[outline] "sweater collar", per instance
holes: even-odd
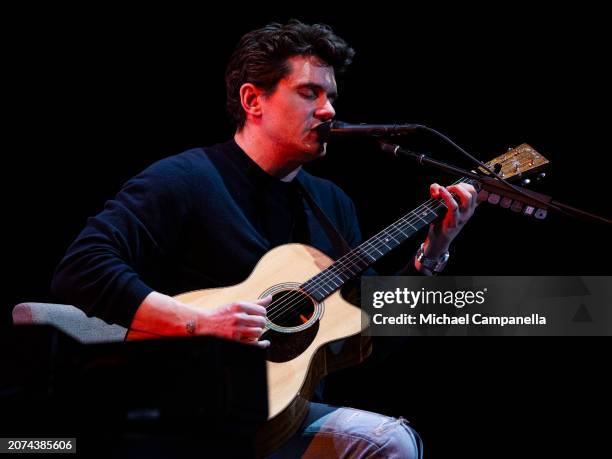
[[[266,183],[288,184],[302,173],[302,167],[300,166],[288,174],[284,178],[279,179],[269,174],[260,167],[256,162],[252,160],[246,152],[236,143],[234,139],[230,139],[225,145],[227,149],[236,160],[242,169],[250,176],[259,181],[268,182]]]

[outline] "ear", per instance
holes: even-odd
[[[246,83],[241,86],[239,93],[242,107],[246,113],[247,119],[249,116],[255,117],[260,117],[262,112],[261,101],[263,91],[259,88],[251,83]]]

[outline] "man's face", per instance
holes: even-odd
[[[325,151],[325,144],[319,140],[319,135],[312,129],[323,122],[331,119],[335,116],[335,111],[332,105],[337,96],[337,88],[333,68],[322,63],[316,56],[295,56],[288,59],[291,71],[287,76],[279,81],[273,93],[262,98],[262,110],[261,127],[269,138],[287,155],[287,159],[297,160],[301,162],[308,161],[323,155]]]

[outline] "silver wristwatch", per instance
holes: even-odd
[[[449,259],[450,255],[448,251],[447,251],[438,258],[430,258],[424,256],[424,243],[422,243],[417,252],[415,256],[416,260],[424,267],[430,271],[434,273],[438,273],[442,271],[446,265]]]

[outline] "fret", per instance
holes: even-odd
[[[402,241],[399,241],[391,234],[389,234],[389,235],[397,245],[396,246],[402,243],[400,242]]]
[[[379,241],[386,246],[392,249],[394,247],[392,239],[396,242],[397,242],[390,233],[389,231],[384,231],[385,234],[377,238],[377,241]]]
[[[408,235],[403,231],[402,230],[400,226],[397,226],[398,231],[403,234],[402,235],[406,238],[404,240],[408,239],[411,235],[412,234]]]
[[[400,231],[404,234],[406,234],[406,240],[418,231],[418,229],[416,228],[408,222],[403,222],[402,224],[404,229],[407,231],[405,232],[400,229]],[[398,228],[402,228],[399,225]]]
[[[346,266],[342,266],[340,265],[335,268],[338,269],[343,269],[353,275],[357,274],[359,271],[358,272],[359,265],[357,264],[358,262],[357,261],[355,262],[350,264]]]
[[[415,213],[416,218],[417,218],[426,224],[427,224],[427,220],[426,222],[420,215],[416,214]],[[423,224],[421,227],[424,226]]]
[[[406,222],[411,228],[413,232],[412,233],[412,234],[417,233],[420,228],[415,227],[413,224],[408,221],[409,222]]]
[[[360,253],[362,253],[366,255],[372,260],[369,261],[375,262],[377,259],[368,253],[362,250],[357,250],[356,248],[356,253],[362,254]]]
[[[389,249],[393,248],[391,247],[387,244],[385,240],[379,240],[380,243]],[[384,248],[383,249],[384,251]]]

